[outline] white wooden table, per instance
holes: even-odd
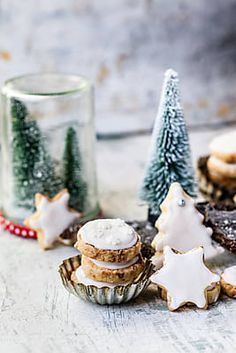
[[[77,352],[86,353],[95,352],[102,353],[135,352],[139,353],[166,352],[236,352],[236,301],[224,298],[208,310],[187,309],[172,313],[167,310],[165,302],[158,298],[152,286],[134,301],[120,306],[100,306],[88,303],[68,294],[62,285],[57,270],[63,259],[75,255],[77,250],[67,247],[59,247],[52,251],[42,252],[34,240],[23,240],[6,233],[0,233],[0,353],[73,353]],[[122,217],[126,219],[143,219],[147,210],[139,205],[137,194],[138,187],[141,180],[150,137],[138,137],[123,140],[98,142],[98,176],[102,207],[109,216]],[[194,157],[206,152],[208,142],[214,133],[191,133],[191,140]],[[236,256],[226,253],[215,261],[215,267],[224,267],[236,263]]]

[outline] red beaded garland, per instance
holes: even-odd
[[[37,239],[37,232],[27,227],[16,224],[7,220],[0,212],[0,224],[3,228],[5,230],[9,232],[14,235],[25,238],[33,239]]]

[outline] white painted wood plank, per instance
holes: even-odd
[[[67,293],[61,283],[57,269],[63,259],[75,255],[77,250],[69,247],[59,247],[52,251],[42,252],[33,240],[23,240],[6,233],[0,233],[0,352],[19,353],[94,353],[121,353],[188,352],[234,352],[236,345],[236,301],[224,298],[207,311],[192,309],[182,310],[176,313],[170,313],[162,300],[156,297],[155,290],[151,287],[133,302],[117,306],[99,306],[85,302]],[[148,136],[118,141],[98,142],[98,169],[101,203],[110,215],[128,218],[144,217],[145,211],[138,206],[137,192],[143,170],[149,140]],[[207,151],[207,143],[214,133],[191,134],[194,157]],[[235,255],[226,253],[217,259],[216,268],[235,264]]]

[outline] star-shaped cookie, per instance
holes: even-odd
[[[216,274],[211,272],[204,263],[203,258],[204,252],[202,247],[195,248],[185,253],[177,253],[168,246],[164,247],[164,266],[158,271],[151,276],[151,281],[167,292],[167,298],[168,308],[171,310],[175,310],[187,303],[191,303],[200,308],[207,308],[208,305],[207,290],[211,290],[220,282],[220,277]]]
[[[78,212],[68,208],[68,202],[70,196],[66,188],[56,195],[51,199],[39,193],[35,194],[35,200],[36,212],[23,221],[25,225],[37,231],[37,235],[40,247],[45,250],[52,248],[53,244],[57,241],[61,233],[73,223],[77,219],[82,215]]]

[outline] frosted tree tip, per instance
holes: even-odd
[[[178,77],[178,73],[172,69],[168,69],[167,71],[166,69],[165,76],[166,78],[170,78],[174,79]]]

